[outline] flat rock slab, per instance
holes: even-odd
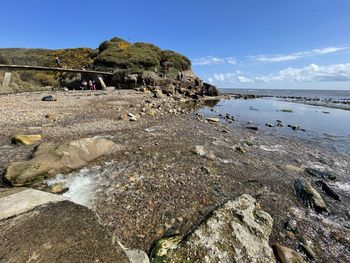
[[[97,218],[92,211],[85,207],[64,200],[63,202],[51,203],[36,208],[26,213],[0,221],[0,238],[1,242],[0,251],[0,262],[14,262],[18,263],[25,262],[116,262],[121,263],[129,261],[126,255],[123,251],[117,244],[113,245],[112,240],[107,230],[99,224]]]
[[[59,202],[63,201],[68,199],[58,195],[52,194],[32,189],[20,188],[22,190],[18,192],[8,190],[11,194],[0,198],[0,220],[2,220],[15,216],[19,215],[33,209],[38,206],[40,206],[48,203]]]

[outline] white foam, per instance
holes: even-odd
[[[273,152],[284,152],[283,150],[284,146],[282,145],[272,145],[274,146],[261,145],[259,148],[266,151]]]
[[[350,193],[350,185],[349,183],[337,182],[333,184],[341,190],[345,192],[346,192]]]
[[[69,190],[62,195],[68,198],[73,202],[87,207],[92,208],[96,197],[96,194],[99,183],[99,177],[96,169],[88,170],[90,169],[83,169],[78,172],[72,173],[68,175],[64,176],[63,175],[59,175],[52,179],[45,181],[50,186],[57,183],[63,183]]]

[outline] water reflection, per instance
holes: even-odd
[[[271,130],[279,132],[283,134],[298,136],[307,139],[316,140],[320,139],[337,144],[341,149],[350,152],[350,146],[349,142],[350,136],[350,112],[344,110],[328,108],[317,106],[307,105],[283,101],[271,98],[260,98],[262,99],[241,100],[243,99],[233,100],[222,100],[214,106],[210,106],[222,114],[228,113],[234,116],[236,120],[242,123],[246,123],[249,121],[267,130]],[[277,124],[277,120],[282,122],[284,126],[280,127],[266,128],[265,123]],[[216,114],[208,107],[200,111],[207,115],[211,115]],[[287,126],[299,126],[307,132],[296,131]]]

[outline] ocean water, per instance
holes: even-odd
[[[241,99],[223,100],[219,101],[215,106],[203,108],[200,112],[207,116],[216,116],[220,113],[224,115],[227,113],[235,117],[236,122],[231,125],[240,125],[245,126],[248,122],[272,134],[277,134],[296,137],[304,140],[316,142],[325,146],[332,150],[350,154],[350,111],[319,106],[308,105],[280,100],[275,98],[260,98],[258,99],[251,99],[245,100]],[[284,127],[267,127],[265,123],[277,124],[277,119],[283,123]],[[287,125],[299,126],[306,131],[294,130]]]
[[[220,89],[220,92],[224,93],[243,94],[249,94],[267,96],[294,96],[298,97],[317,98],[323,99],[344,100],[350,100],[350,90],[306,90],[286,89]]]

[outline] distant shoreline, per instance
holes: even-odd
[[[286,90],[280,89],[218,89],[222,95],[232,95],[234,94],[242,96],[247,96],[250,98],[267,97],[272,98],[270,97],[281,99],[285,101],[317,106],[320,106],[345,110],[350,110],[350,90],[312,90],[284,89]]]

